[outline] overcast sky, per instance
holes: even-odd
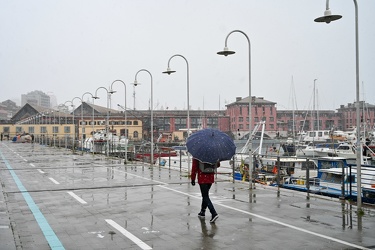
[[[36,90],[55,94],[58,104],[80,97],[86,92],[94,93],[100,86],[109,89],[113,80],[122,79],[127,85],[127,108],[133,108],[133,83],[136,72],[141,69],[147,69],[153,75],[154,109],[187,109],[187,64],[181,57],[173,57],[170,67],[178,72],[171,75],[161,74],[167,67],[168,59],[175,54],[181,54],[188,60],[190,68],[190,109],[224,109],[226,104],[234,102],[236,97],[248,97],[249,53],[246,37],[240,33],[232,33],[228,40],[228,48],[237,52],[227,57],[216,55],[218,51],[223,50],[226,36],[233,30],[243,30],[251,40],[251,83],[252,95],[277,103],[277,109],[312,109],[313,84],[315,78],[318,100],[316,105],[321,109],[336,109],[342,104],[355,102],[355,8],[352,0],[330,0],[331,13],[342,15],[342,19],[329,24],[313,22],[315,18],[324,15],[326,0],[255,0],[231,1],[215,0],[209,1],[199,0],[131,0],[62,0],[58,1],[0,0],[0,101],[21,99],[21,95]],[[361,99],[375,105],[375,0],[359,0],[359,43]],[[140,72],[137,80],[142,84],[135,88],[135,109],[148,109],[150,99],[151,79],[148,73]],[[115,83],[112,87],[117,91],[112,97],[112,108],[125,103],[123,83]],[[97,104],[106,106],[106,91],[99,88]],[[74,104],[78,106],[80,101],[75,99]],[[85,95],[84,100],[90,99],[90,95]]]

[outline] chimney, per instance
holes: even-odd
[[[236,97],[236,102],[237,102],[241,101],[242,97]]]

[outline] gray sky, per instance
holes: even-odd
[[[252,94],[278,103],[278,109],[292,109],[294,100],[299,110],[312,108],[313,83],[316,78],[320,109],[336,109],[341,104],[355,102],[355,21],[353,0],[330,0],[331,13],[343,15],[342,19],[329,24],[313,22],[315,18],[323,15],[326,0],[254,0],[232,1],[214,0],[210,1],[146,0],[104,0],[100,1],[90,0],[38,1],[20,0],[16,1],[0,0],[0,101],[11,99],[20,99],[21,95],[34,90],[54,93],[59,104],[70,100],[88,91],[94,94],[96,89],[102,86],[108,88],[114,80],[120,79],[127,83],[127,107],[133,108],[133,83],[136,72],[141,69],[148,69],[153,76],[154,108],[187,109],[186,82],[186,62],[178,56],[171,60],[171,69],[178,71],[170,76],[160,73],[166,70],[168,59],[175,54],[182,54],[188,60],[190,68],[190,105],[192,109],[224,109],[225,105],[234,101],[236,97],[248,96],[248,44],[245,36],[234,32],[228,39],[228,48],[237,52],[233,56],[223,57],[215,53],[223,49],[226,35],[233,30],[243,30],[251,40],[251,54]],[[359,0],[359,26],[361,99],[375,105],[375,0]],[[136,87],[136,109],[145,109],[149,106],[151,78],[146,72],[140,72],[137,80],[142,84]],[[118,92],[112,96],[112,107],[116,109],[117,103],[124,105],[124,85],[116,82],[113,86]],[[95,104],[106,106],[106,91],[100,88]],[[292,94],[292,81],[296,98]],[[75,99],[74,104],[79,106],[79,101]]]

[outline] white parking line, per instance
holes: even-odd
[[[75,192],[68,191],[67,193],[77,200],[79,202],[82,204],[87,204],[87,202],[85,201],[74,193]]]
[[[110,219],[106,219],[105,221],[120,232],[121,233],[136,244],[142,249],[144,250],[148,250],[152,249],[152,248],[135,236],[115,222],[114,221]]]
[[[59,184],[61,184],[54,179],[50,177],[49,179],[54,183],[58,185]]]
[[[30,164],[31,167],[35,167],[35,165],[31,163]]]
[[[36,170],[42,174],[46,173],[40,169],[38,169]]]

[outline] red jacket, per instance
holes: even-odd
[[[193,158],[192,165],[191,179],[195,181],[197,173],[198,175],[198,184],[211,183],[211,184],[214,183],[214,177],[215,173],[202,173],[199,168],[199,162],[197,159]],[[217,166],[218,168],[220,165],[220,163],[218,163]]]

